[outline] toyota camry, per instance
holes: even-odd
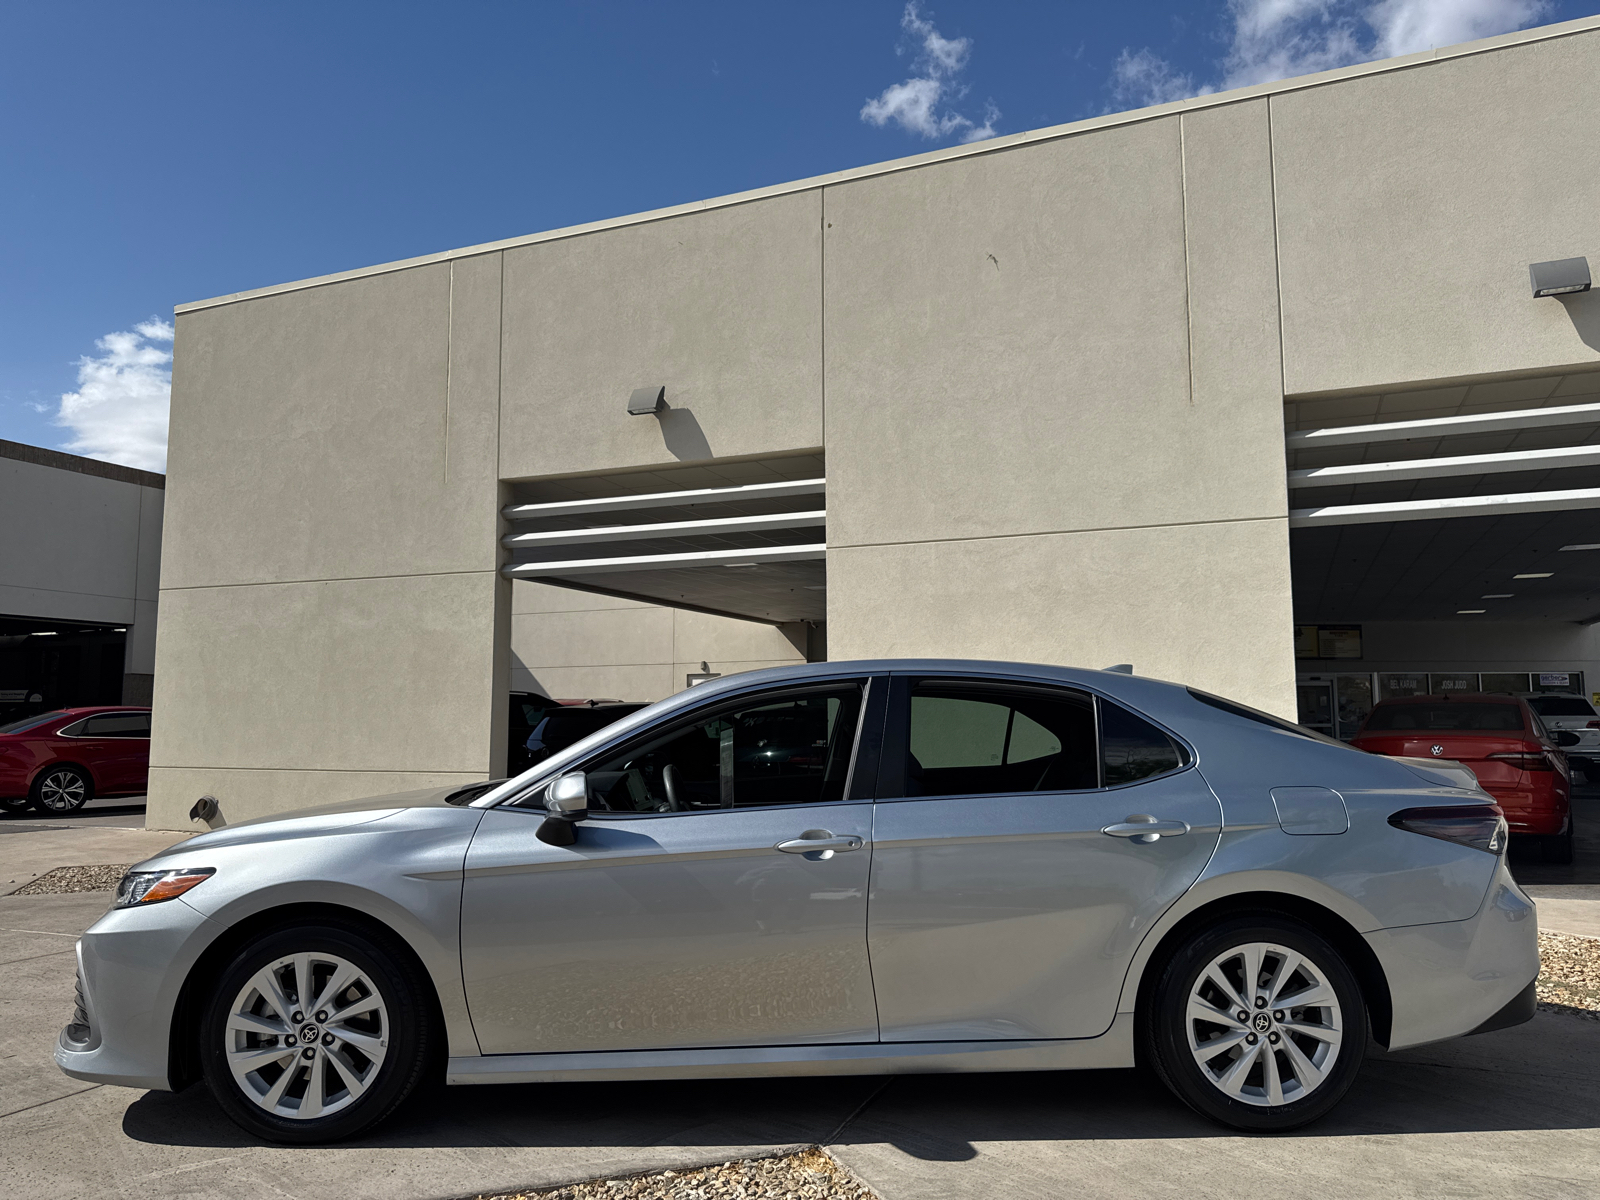
[[[243,1128],[281,1143],[346,1139],[385,1118],[430,1071],[453,1083],[1120,1068],[1143,1062],[1200,1114],[1244,1131],[1283,1131],[1323,1116],[1352,1086],[1370,1038],[1393,1050],[1513,1025],[1533,1016],[1537,957],[1535,908],[1507,872],[1505,816],[1462,765],[1366,754],[1269,715],[1191,688],[1112,672],[979,661],[835,662],[752,672],[707,683],[627,716],[510,780],[362,800],[219,828],[138,865],[120,882],[111,910],[80,939],[78,1005],[55,1050],[59,1067],[79,1080],[173,1090],[201,1080]]]

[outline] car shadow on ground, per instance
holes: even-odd
[[[422,1089],[389,1123],[348,1145],[364,1147],[556,1147],[889,1144],[920,1160],[958,1162],[975,1158],[982,1143],[1244,1137],[1193,1114],[1143,1070],[1071,1072],[518,1085]],[[1367,1063],[1349,1095],[1327,1118],[1293,1135],[1326,1139],[1380,1135],[1600,1128],[1600,1022],[1543,1011],[1526,1026],[1391,1055],[1372,1045]],[[241,1147],[261,1144],[228,1121],[202,1084],[178,1094],[147,1092],[125,1110],[123,1132],[138,1141],[199,1147]]]

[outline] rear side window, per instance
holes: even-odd
[[[106,738],[148,738],[150,734],[150,716],[146,713],[120,713],[89,717],[72,731],[76,736]]]
[[[908,755],[905,767],[906,796],[951,796],[1090,789],[1098,786],[1093,704],[1087,696],[1069,692],[1015,691],[933,684],[916,687],[910,698]]]
[[[1593,707],[1581,699],[1562,697],[1541,697],[1529,699],[1528,703],[1540,715],[1546,717],[1584,717],[1591,718],[1597,715]]]
[[[1481,733],[1525,731],[1522,711],[1518,705],[1491,703],[1406,703],[1389,705],[1380,704],[1370,713],[1363,732],[1396,732],[1415,731]]]
[[[1100,706],[1104,784],[1109,787],[1134,782],[1178,769],[1186,763],[1187,755],[1179,744],[1147,720],[1115,704],[1102,700]]]

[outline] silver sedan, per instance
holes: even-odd
[[[692,689],[624,718],[513,780],[378,798],[222,828],[178,845],[128,873],[109,912],[79,941],[79,1004],[55,1051],[59,1066],[75,1079],[174,1090],[202,1078],[235,1122],[272,1141],[307,1143],[350,1137],[387,1116],[431,1069],[453,1084],[810,1074],[1125,1068],[1141,1057],[1194,1110],[1240,1130],[1284,1131],[1326,1114],[1351,1086],[1370,1038],[1396,1049],[1511,1025],[1532,1017],[1538,963],[1535,909],[1507,872],[1502,813],[1461,766],[1370,756],[1258,711],[1181,686],[1109,672],[1014,664],[922,660],[817,664],[744,674]]]

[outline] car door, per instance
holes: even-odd
[[[538,800],[488,810],[467,852],[463,897],[461,963],[479,1047],[486,1054],[873,1041],[877,1028],[866,942],[867,886],[871,854],[870,766],[856,756],[876,757],[875,740],[858,752],[859,730],[883,727],[884,684],[855,678],[718,699],[632,735],[581,764],[589,784],[589,811],[570,846],[547,845],[535,836],[545,816]]]
[[[93,716],[84,721],[82,734],[84,751],[92,759],[87,763],[95,774],[97,792],[103,795],[134,792],[146,787],[148,763],[150,722],[149,713],[133,712],[117,712]]]
[[[925,679],[896,677],[878,784],[868,936],[882,1041],[905,1041],[1090,1037],[1109,1029],[1132,955],[1152,923],[1197,879],[1220,838],[1221,808],[1177,739],[1123,706],[1077,691],[971,678]]]

